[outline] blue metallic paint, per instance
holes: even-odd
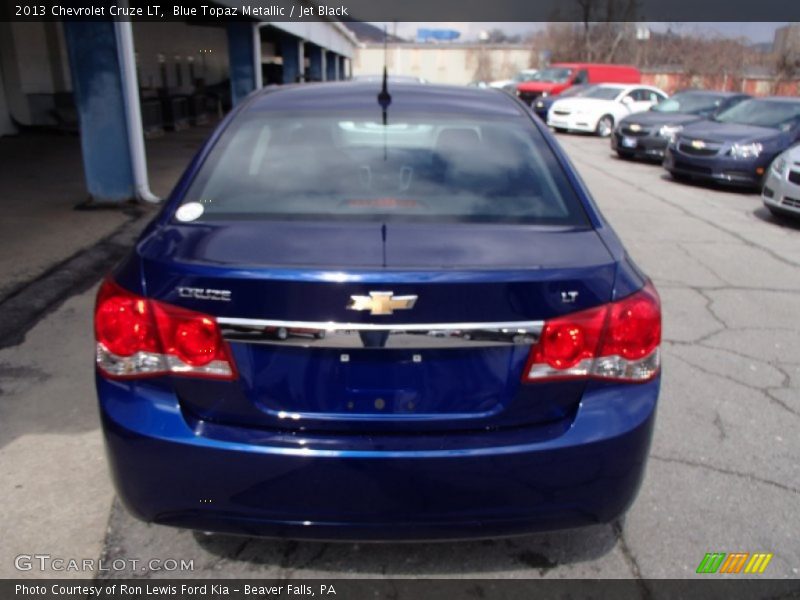
[[[107,446],[119,496],[136,517],[157,523],[251,535],[320,539],[418,539],[486,537],[607,522],[621,515],[633,500],[641,482],[652,431],[659,380],[635,386],[590,383],[574,417],[529,428],[386,436],[279,431],[217,425],[185,415],[174,394],[150,382],[123,383],[97,378]]]
[[[120,497],[135,516],[159,523],[242,534],[321,539],[417,539],[485,537],[611,521],[622,513],[634,498],[643,473],[653,425],[660,378],[639,385],[591,381],[520,384],[525,352],[511,347],[460,355],[446,372],[431,361],[425,382],[404,394],[395,389],[381,415],[367,401],[351,410],[347,405],[364,388],[369,398],[393,377],[406,380],[404,360],[371,372],[364,364],[379,357],[366,348],[353,373],[358,385],[351,386],[334,358],[232,343],[236,363],[243,367],[241,381],[226,383],[166,377],[124,382],[96,378],[110,462]],[[422,288],[437,302],[421,303],[413,318],[422,322],[440,322],[442,314],[429,306],[448,302],[448,320],[541,319],[627,296],[641,288],[645,280],[595,206],[587,189],[548,130],[518,101],[505,94],[416,85],[408,100],[421,106],[447,98],[448,111],[526,115],[543,136],[576,191],[594,230],[543,231],[534,227],[445,228],[437,249],[455,258],[455,268],[431,261],[432,248],[397,245],[395,266],[374,264],[375,224],[340,224],[350,242],[363,236],[367,251],[358,265],[318,228],[322,249],[283,257],[279,248],[319,226],[307,223],[285,234],[273,227],[274,244],[254,248],[250,257],[216,224],[175,225],[170,218],[224,128],[243,110],[263,110],[310,105],[316,85],[252,94],[225,120],[194,159],[161,212],[113,276],[129,290],[202,311],[209,307],[174,297],[175,284],[205,286],[223,281],[239,300],[214,308],[222,315],[259,318],[324,317],[370,322],[376,318],[343,312],[345,296],[384,285],[398,293]],[[327,84],[325,102],[341,110],[361,103],[360,84]],[[455,374],[467,381],[434,400],[425,398],[421,388]],[[556,301],[566,274],[581,291],[579,304],[568,307]],[[421,243],[429,226],[391,224]],[[279,366],[281,377],[263,378],[269,364]],[[412,395],[424,408],[411,414],[406,400]],[[489,250],[484,254],[473,252],[461,237]],[[241,232],[271,225],[236,223]],[[381,322],[400,323],[408,319],[394,314]]]
[[[720,153],[710,156],[700,156],[682,151],[676,143],[671,143],[667,148],[663,165],[671,173],[690,177],[699,180],[760,190],[763,180],[763,175],[776,156],[800,140],[800,123],[796,123],[787,131],[771,128],[704,120],[685,126],[678,139],[690,139],[712,140],[722,145]],[[760,143],[764,148],[758,157],[745,159],[734,158],[729,153],[732,146],[736,144]],[[795,99],[774,98],[771,102],[797,101]]]

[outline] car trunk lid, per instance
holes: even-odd
[[[386,223],[330,224],[265,221],[217,224],[168,225],[157,229],[140,245],[148,296],[217,317],[231,346],[240,377],[231,383],[175,378],[174,385],[184,409],[203,419],[246,426],[306,430],[373,431],[475,429],[546,422],[568,417],[578,406],[584,385],[581,381],[520,384],[522,369],[544,319],[610,302],[616,265],[597,233],[590,229],[480,224]]]

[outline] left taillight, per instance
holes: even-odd
[[[236,379],[237,374],[229,347],[223,338],[215,319],[210,316],[139,296],[122,288],[109,278],[102,284],[97,297],[94,320],[96,341],[96,364],[104,375],[114,378],[133,378],[168,374],[228,380]]]
[[[548,380],[592,378],[630,382],[643,382],[652,379],[660,370],[661,317],[660,300],[654,287],[648,282],[640,291],[618,301],[548,320],[537,343],[532,347],[522,378],[525,383]]]

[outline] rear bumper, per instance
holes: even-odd
[[[663,165],[668,171],[696,179],[725,185],[749,188],[760,188],[762,177],[756,170],[760,168],[766,170],[772,158],[763,155],[754,160],[739,160],[723,156],[698,157],[678,152],[671,145],[666,151]]]
[[[371,540],[465,539],[509,535],[611,521],[623,513],[634,499],[643,475],[653,427],[659,380],[637,385],[590,384],[572,424],[526,430],[440,434],[423,442],[419,437],[303,435],[230,428],[185,418],[174,395],[147,383],[130,385],[98,378],[98,391],[110,465],[119,496],[132,514],[146,521],[196,529],[247,535],[302,539]]]

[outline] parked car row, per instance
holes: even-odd
[[[773,214],[800,216],[800,98],[788,97],[753,98],[743,93],[697,90],[682,91],[649,106],[635,96],[647,90],[660,96],[664,92],[644,86],[598,85],[576,90],[573,97],[552,101],[547,114],[547,123],[557,131],[582,131],[611,136],[611,147],[622,159],[640,159],[659,162],[677,181],[697,181],[760,190],[764,204]],[[533,108],[541,116],[538,105]]]
[[[669,97],[663,90],[650,86],[634,84],[606,83],[598,85],[580,84],[569,86],[557,96],[541,94],[532,102],[531,109],[556,132],[584,132],[610,138],[612,148],[622,159],[641,159],[661,163],[675,180],[694,180],[760,190],[764,204],[774,214],[800,216],[800,98],[788,97],[753,98],[744,93],[706,90],[686,90]]]
[[[664,166],[675,180],[693,180],[760,190],[765,206],[775,214],[800,216],[800,98],[784,97],[753,98],[744,93],[707,90],[686,90],[671,97],[659,88],[641,84],[641,74],[634,66],[585,63],[555,63],[538,71],[528,70],[504,88],[529,105],[535,114],[557,132],[584,132],[610,138],[612,148],[621,158],[656,161]]]
[[[663,160],[668,145],[683,128],[690,124],[715,115],[750,97],[741,93],[692,90],[678,93],[652,107],[649,111],[625,117],[620,120],[611,138],[612,147],[621,158],[633,158]]]
[[[668,146],[663,165],[676,179],[694,179],[760,189],[765,182],[767,170],[776,156],[800,140],[800,99],[772,97],[749,99],[709,118],[688,125],[682,129]]]

